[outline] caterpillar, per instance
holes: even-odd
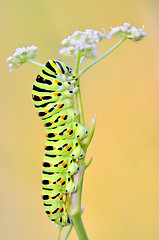
[[[51,221],[59,225],[63,225],[63,226],[71,224],[71,219],[68,214],[69,204],[68,198],[77,188],[72,178],[79,168],[79,161],[83,159],[85,155],[85,151],[82,147],[82,141],[88,134],[88,128],[79,124],[79,114],[77,109],[74,105],[74,95],[78,90],[79,86],[76,84],[78,80],[72,73],[72,68],[66,63],[62,61],[54,59],[48,61],[34,81],[32,92],[32,99],[39,116],[42,120],[46,129],[46,140],[45,153],[42,165],[42,197],[45,210]],[[73,84],[77,85],[75,88]]]

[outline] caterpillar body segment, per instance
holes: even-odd
[[[64,139],[60,140],[56,140],[50,141],[47,140],[45,147],[45,153],[48,154],[53,155],[51,154],[58,155],[67,156],[68,154],[74,157],[75,159],[78,158],[84,157],[85,154],[78,141],[79,140],[69,139]],[[83,156],[80,155],[82,154]]]
[[[42,196],[43,202],[45,205],[49,205],[52,204],[52,199],[56,199],[56,203],[58,203],[65,202],[66,200],[66,195],[62,193],[64,192],[62,191],[61,191],[58,189],[54,189],[49,192],[48,191],[48,190],[43,189],[42,192]]]
[[[73,121],[78,121],[78,116],[79,114],[76,108],[69,108],[71,109],[67,109],[63,111],[61,111],[58,113],[57,113],[49,118],[43,119],[44,126],[49,129],[54,128],[58,126],[60,126],[64,124],[69,123]]]
[[[39,116],[41,118],[46,129],[46,136],[45,155],[42,164],[42,197],[45,210],[51,221],[59,225],[63,225],[63,226],[71,224],[71,219],[68,214],[69,204],[68,200],[70,196],[77,188],[73,180],[74,175],[79,169],[79,161],[83,159],[85,155],[85,151],[82,147],[82,141],[87,137],[88,133],[87,127],[83,126],[79,123],[79,115],[78,111],[74,106],[74,95],[78,90],[79,86],[74,87],[74,84],[78,81],[72,73],[72,68],[66,63],[56,59],[54,60],[49,60],[35,79],[32,92],[32,99]]]
[[[46,172],[43,172],[42,177],[42,186],[45,190],[47,187],[48,191],[50,189],[58,189],[63,191],[63,194],[67,193],[71,193],[76,190],[76,186],[72,179],[70,174],[60,173],[47,174]],[[55,202],[54,203],[55,205]]]
[[[53,128],[50,129],[46,128],[46,136],[48,140],[54,140],[55,136],[56,138],[57,139],[69,139],[67,138],[75,139],[80,139],[80,140],[84,139],[87,135],[88,134],[88,130],[80,124],[76,122],[70,122],[70,123],[60,126]]]
[[[73,107],[74,103],[74,100],[72,99],[65,99],[62,101],[51,103],[46,104],[48,105],[41,106],[37,106],[37,108],[36,109],[40,118],[43,119],[49,118],[53,114],[55,114],[61,110],[65,110],[65,109]]]
[[[32,95],[33,101],[36,106],[37,107],[42,105],[40,104],[46,105],[50,103],[57,102],[57,101],[61,101],[67,98],[73,98],[74,94],[77,92],[79,87],[75,87],[74,89],[69,90],[67,89],[63,91],[46,92],[38,92],[34,90],[32,91]]]
[[[66,173],[66,172],[72,175],[77,172],[77,171],[79,167],[76,161],[72,159],[72,156],[68,157],[67,156],[63,157],[62,155],[47,155],[47,153],[44,157],[42,166],[42,170],[48,172],[55,172]]]

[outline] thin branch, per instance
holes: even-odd
[[[45,65],[30,59],[28,59],[27,62],[28,62],[41,67],[44,67]]]
[[[73,227],[73,224],[72,224],[70,225],[69,225],[67,229],[63,238],[63,240],[67,240],[70,233]]]
[[[80,79],[78,78],[78,81],[76,85],[79,85],[79,88],[76,94],[76,98],[77,108],[79,112],[80,123],[84,126],[85,124],[84,115],[82,101],[80,87],[80,81],[79,81]],[[81,51],[79,51],[78,55],[75,69],[75,74],[77,78],[79,75],[80,60],[81,58]]]
[[[61,236],[61,233],[63,226],[59,226],[58,229],[58,233],[57,240],[60,240]]]
[[[108,55],[123,43],[126,39],[127,38],[123,38],[117,42],[114,46],[107,51],[97,59],[93,62],[80,71],[79,76],[79,77],[85,73],[83,72],[85,72],[90,68],[100,61]]]

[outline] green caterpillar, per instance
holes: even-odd
[[[78,161],[85,157],[85,152],[82,148],[81,141],[88,135],[88,131],[87,127],[83,126],[79,123],[78,115],[79,115],[78,111],[74,106],[74,95],[78,90],[79,86],[73,87],[77,80],[72,73],[72,68],[67,64],[59,60],[49,60],[39,74],[34,82],[32,93],[32,99],[39,116],[42,120],[46,129],[46,137],[47,139],[45,149],[45,154],[42,167],[43,172],[42,175],[42,197],[45,210],[51,220],[57,224],[65,226],[71,223],[71,219],[68,214],[69,205],[68,200],[68,196],[75,191],[77,187],[73,181],[73,175],[78,171],[79,167]]]

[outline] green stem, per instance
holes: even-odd
[[[72,218],[73,223],[76,230],[76,232],[78,236],[79,240],[88,240],[88,238],[84,227],[83,224],[81,217],[81,216],[82,215],[78,214]]]
[[[81,97],[80,84],[78,80],[78,82],[79,88],[76,94],[76,98],[77,106],[79,113],[80,122],[84,127],[85,125],[84,115],[82,101]]]
[[[75,74],[78,78],[79,69],[80,65],[81,54],[81,50],[79,50],[76,64],[75,69]]]
[[[57,240],[60,240],[61,234],[61,233],[63,226],[59,226],[58,229],[58,233]]]
[[[69,215],[70,215],[74,226],[79,239],[80,240],[88,240],[88,238],[82,221],[81,216],[81,198],[82,192],[83,180],[85,168],[85,165],[84,160],[83,160],[78,172],[74,175],[74,181],[77,186],[77,191],[71,195],[71,202],[72,202]]]
[[[80,123],[84,126],[85,124],[84,115],[82,101],[81,97],[80,84],[79,78],[78,75],[79,77],[80,58],[81,60],[81,51],[79,51],[78,54],[76,65],[75,70],[75,74],[77,78],[78,76],[78,80],[77,84],[75,85],[79,85],[79,88],[76,94],[76,99],[77,107],[79,111]]]
[[[44,67],[45,65],[30,59],[28,59],[27,62],[28,62],[41,67]]]
[[[83,160],[79,161],[79,166],[80,164],[79,170],[74,176],[74,181],[77,187],[77,191],[72,194],[71,195],[71,201],[72,203],[70,209],[69,214],[71,218],[77,234],[79,239],[80,240],[88,240],[88,238],[82,221],[81,216],[81,197],[82,193],[83,179],[85,168],[84,158]],[[77,107],[79,111],[80,119],[80,123],[83,125],[85,125],[83,109],[81,96],[80,87],[79,85],[79,89],[76,94],[76,99]],[[79,74],[79,70],[81,55],[81,51],[79,51],[78,55],[75,70],[75,74],[77,78]],[[78,78],[78,83],[76,84],[79,84],[79,80]]]
[[[126,39],[127,38],[123,38],[117,42],[114,46],[107,51],[97,59],[93,62],[80,71],[79,76],[79,77],[87,71],[87,70],[100,61],[108,55],[123,43]]]
[[[73,224],[72,224],[69,226],[68,227],[63,238],[63,240],[67,240],[68,237],[73,227]]]

